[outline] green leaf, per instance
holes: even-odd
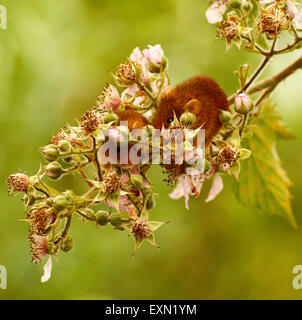
[[[291,223],[293,227],[297,227],[291,208],[291,195],[289,189],[291,183],[281,165],[276,149],[276,141],[282,139],[288,139],[293,137],[293,133],[282,124],[281,119],[274,106],[268,99],[262,104],[260,113],[257,118],[252,119],[249,128],[253,133],[252,137],[246,140],[242,141],[243,146],[247,148],[253,152],[252,156],[246,160],[241,162],[241,167],[240,182],[234,184],[234,190],[237,197],[242,204],[256,208],[263,212],[280,215],[285,218]]]

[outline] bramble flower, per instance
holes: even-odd
[[[148,70],[148,62],[147,58],[146,58],[138,47],[136,47],[132,52],[129,58],[135,65],[139,69],[140,77],[141,81],[142,79],[143,84],[148,85],[150,84],[151,73]]]
[[[292,22],[295,28],[299,29],[297,30],[302,30],[302,14],[301,5],[289,0],[287,1],[286,2],[288,15],[293,19]]]
[[[53,209],[49,208],[41,208],[37,209],[33,209],[28,212],[28,217],[30,220],[30,224],[32,229],[35,233],[39,235],[43,235],[47,233],[47,228],[48,228],[50,224],[54,223],[56,219],[56,215]]]
[[[219,37],[227,41],[228,42],[230,42],[237,36],[238,32],[238,25],[237,18],[233,16],[226,21],[221,23],[217,31],[217,37]]]
[[[260,22],[258,25],[258,27],[261,33],[265,33],[269,39],[274,39],[278,36],[281,31],[288,29],[289,26],[287,14],[286,10],[277,6],[271,6],[266,9],[261,11]]]
[[[189,211],[189,204],[188,206],[189,196],[192,195],[198,197],[199,194],[201,190],[203,181],[204,180],[202,176],[191,176],[183,174],[178,179],[177,185],[176,186],[172,193],[168,195],[173,199],[178,199],[182,197],[186,198],[185,199],[185,206]]]
[[[156,73],[160,72],[161,69],[165,69],[167,62],[167,60],[161,47],[158,43],[157,45],[154,46],[148,45],[149,49],[144,49],[143,52],[148,62],[149,68],[150,71]]]
[[[215,24],[220,22],[223,20],[223,16],[227,8],[228,0],[217,0],[210,6],[206,12],[206,17],[209,23],[211,24]]]
[[[81,118],[81,127],[85,135],[89,135],[90,134],[97,129],[100,123],[100,115],[97,111],[93,110],[88,110]]]
[[[9,186],[9,190],[10,192],[14,191],[19,192],[26,192],[29,184],[29,179],[27,175],[23,173],[15,173],[17,174],[12,174],[8,176],[7,182]]]
[[[136,107],[143,107],[147,99],[146,95],[142,89],[136,84],[132,84],[132,85],[123,91],[121,97],[122,95],[122,100],[127,104],[131,104]]]
[[[112,85],[111,84],[107,84],[96,102],[97,108],[105,110],[109,110],[110,109],[115,110],[119,107],[121,103],[121,99],[117,89]]]
[[[103,178],[102,188],[103,192],[107,194],[111,194],[116,192],[119,190],[121,183],[121,178],[120,176],[115,169],[109,169],[104,173]]]
[[[142,240],[147,238],[151,235],[151,231],[150,226],[147,222],[141,219],[139,219],[132,225],[132,229],[131,232],[136,239],[138,240]]]
[[[29,238],[31,251],[32,255],[32,262],[37,263],[38,263],[47,255],[48,251],[48,243],[46,238],[42,236],[36,234],[31,231],[30,234]]]
[[[227,170],[228,168],[233,166],[239,158],[240,156],[240,152],[238,148],[235,145],[231,144],[227,144],[226,146],[222,148],[216,157],[216,163],[220,165],[220,166],[223,170]]]

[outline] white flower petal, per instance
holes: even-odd
[[[41,281],[42,283],[46,282],[50,279],[51,275],[52,265],[52,260],[50,255],[49,257],[43,269],[44,269],[44,273],[42,277],[41,276]]]
[[[209,23],[211,24],[215,24],[222,21],[223,19],[223,15],[225,12],[227,8],[226,1],[216,1],[210,6],[206,12],[206,17]]]
[[[296,29],[301,30],[302,30],[302,12],[299,13],[299,14],[294,17],[293,22],[293,23],[296,28]]]
[[[206,202],[208,202],[212,200],[222,191],[223,187],[223,181],[221,177],[217,172],[214,176],[213,184],[212,185],[207,198],[205,201]]]

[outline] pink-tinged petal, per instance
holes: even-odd
[[[206,17],[209,23],[211,24],[215,24],[221,22],[223,19],[223,15],[225,12],[227,8],[227,1],[223,0],[219,0],[219,1],[214,2],[208,9],[206,12]]]
[[[41,282],[44,283],[48,281],[50,279],[51,275],[52,265],[52,260],[50,255],[43,269],[44,270],[44,274],[43,275],[41,278]]]
[[[192,189],[193,185],[191,180],[189,176],[185,175],[181,175],[178,180],[178,182],[174,190],[169,194],[170,198],[174,199],[178,199],[182,197],[186,198],[185,199],[185,205],[186,209],[189,209],[189,207],[188,203],[190,194],[192,194]]]
[[[296,29],[301,30],[302,30],[302,12],[301,12],[295,16],[293,20],[293,23],[296,28]]]
[[[207,198],[205,201],[206,202],[212,201],[222,190],[223,188],[223,181],[221,177],[217,172],[214,176],[213,184],[212,185]]]

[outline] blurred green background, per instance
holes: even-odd
[[[157,206],[153,211],[153,220],[169,220],[170,224],[164,226],[157,232],[157,240],[161,247],[159,251],[145,243],[134,258],[130,256],[134,245],[125,232],[115,231],[110,227],[102,229],[75,219],[70,231],[76,241],[72,252],[60,255],[61,267],[54,263],[52,279],[46,284],[40,284],[43,264],[37,266],[30,263],[27,225],[15,221],[23,216],[23,205],[19,198],[8,198],[6,184],[2,182],[8,175],[20,169],[34,175],[42,159],[37,148],[47,143],[56,130],[67,122],[71,123],[91,106],[107,81],[113,81],[109,73],[137,46],[143,48],[150,44],[161,44],[169,61],[169,73],[174,84],[200,73],[213,76],[230,95],[238,86],[233,72],[241,64],[249,62],[255,67],[260,58],[233,48],[226,57],[224,42],[215,39],[215,27],[207,23],[204,14],[207,4],[202,0],[63,0],[55,2],[48,0],[25,0],[21,1],[1,0],[0,4],[5,5],[8,13],[8,30],[0,30],[0,179],[0,264],[6,266],[8,273],[8,289],[0,291],[0,299],[258,299],[271,298],[275,299],[302,298],[302,291],[292,289],[292,267],[302,263],[302,229],[295,230],[281,218],[243,208],[232,195],[229,181],[225,181],[225,191],[214,201],[208,204],[203,203],[209,187],[205,187],[199,199],[190,200],[190,212],[186,211],[183,200],[173,201],[168,196],[170,190],[162,181],[161,168],[152,168],[151,177],[160,195]],[[301,88],[302,74],[301,70],[281,84],[274,96],[280,112],[299,138],[302,134],[302,92]],[[302,225],[302,189],[301,172],[302,158],[301,141],[279,143],[278,149],[284,165],[293,183],[293,207],[298,223]],[[301,52],[277,57],[266,71],[267,75],[277,72],[298,56]],[[76,179],[62,179],[60,188],[75,187]]]

